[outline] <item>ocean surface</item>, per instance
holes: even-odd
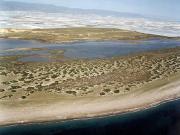
[[[171,101],[149,109],[136,112],[133,112],[125,114],[121,114],[113,116],[108,116],[101,118],[84,119],[80,120],[75,120],[60,122],[54,122],[34,124],[24,125],[16,125],[12,126],[0,127],[0,135],[180,135],[180,100],[174,100],[176,101]]]
[[[50,51],[57,50],[55,51],[60,50],[64,51],[64,57],[69,58],[77,59],[82,58],[88,59],[99,58],[105,58],[117,56],[127,55],[140,52],[155,50],[166,48],[169,48],[180,47],[180,40],[160,39],[143,40],[139,41],[114,41],[92,42],[83,42],[69,43],[63,44],[43,43],[35,41],[22,40],[10,39],[0,39],[0,56],[17,55],[26,55],[18,60],[24,62],[49,62],[54,60]],[[43,48],[42,50],[30,51],[26,51],[14,50],[12,49],[17,49],[19,48]]]

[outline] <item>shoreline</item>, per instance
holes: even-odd
[[[82,115],[82,116],[76,114],[72,116],[68,117],[70,118],[66,117],[57,119],[52,117],[48,117],[41,119],[37,120],[39,119],[34,118],[34,120],[30,119],[25,121],[25,120],[19,121],[21,120],[14,122],[10,121],[7,123],[2,121],[0,125],[2,127],[14,126],[18,125],[22,125],[39,124],[43,124],[55,122],[55,123],[62,122],[77,120],[86,120],[96,118],[100,118],[109,117],[117,115],[121,115],[125,114],[132,113],[145,110],[152,108],[157,107],[160,105],[165,104],[165,103],[173,101],[178,100],[180,99],[180,95],[178,90],[177,93],[172,94],[168,96],[160,98],[160,99],[154,102],[146,103],[143,104],[138,107],[135,106],[131,108],[128,108],[124,109],[120,108],[115,111],[109,111],[100,113],[100,112],[98,113]],[[167,88],[173,86],[177,83],[179,84],[179,79],[178,81],[167,84],[167,86],[163,89],[167,90]],[[176,89],[178,89],[180,86],[177,86],[173,88]]]
[[[180,100],[180,97],[175,97],[177,98],[171,98],[163,100],[165,101],[160,101],[157,103],[153,103],[147,106],[147,107],[135,109],[135,110],[124,112],[122,112],[118,113],[120,112],[109,114],[100,115],[89,117],[73,118],[71,119],[59,120],[55,120],[39,121],[33,122],[19,123],[7,124],[1,125],[0,123],[0,128],[15,126],[23,125],[22,126],[37,124],[44,124],[59,123],[67,122],[69,121],[84,120],[99,119],[108,117],[112,117],[118,115],[124,115],[132,113],[141,112],[139,111],[144,111],[154,108],[159,107],[161,105],[172,102],[179,100]]]

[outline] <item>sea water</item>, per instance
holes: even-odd
[[[161,104],[161,105],[144,110],[123,114],[119,114],[112,116],[107,116],[99,118],[95,117],[90,119],[86,119],[72,120],[61,122],[54,122],[40,123],[23,125],[3,126],[0,127],[0,135],[180,135],[180,100],[171,101],[166,103]]]

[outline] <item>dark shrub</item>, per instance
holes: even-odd
[[[21,88],[21,86],[11,86],[12,89],[16,89]]]
[[[0,89],[0,92],[4,92],[5,90],[4,89]]]
[[[76,91],[66,91],[66,93],[76,95]]]
[[[20,97],[23,99],[24,99],[27,97],[25,96]]]
[[[106,92],[110,92],[112,90],[108,89],[105,89],[102,91]]]
[[[11,90],[12,92],[16,92],[16,90]]]
[[[121,91],[117,90],[114,90],[114,93],[119,93]]]
[[[100,95],[105,95],[105,93],[103,92],[101,92]]]

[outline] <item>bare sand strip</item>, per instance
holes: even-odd
[[[136,111],[141,109],[145,109],[151,107],[168,100],[172,100],[180,97],[180,79],[178,74],[177,76],[162,81],[162,80],[156,82],[152,84],[149,84],[141,89],[137,91],[137,90],[133,92],[126,95],[120,96],[95,97],[79,97],[69,98],[47,99],[27,100],[10,102],[8,101],[1,101],[0,106],[0,125],[18,124],[36,122],[40,122],[56,120],[62,120],[82,118],[86,118],[98,116],[111,115],[119,113],[124,113],[132,111]]]
[[[140,33],[140,32],[124,30],[120,29],[110,28],[97,28],[87,27],[79,28],[73,27],[75,28],[70,28],[42,29],[0,29],[0,38],[19,39],[32,40],[36,40],[44,42],[57,43],[75,42],[82,41],[94,41],[119,40],[141,40],[158,38],[165,39],[177,39],[173,37],[168,37],[150,34]]]

